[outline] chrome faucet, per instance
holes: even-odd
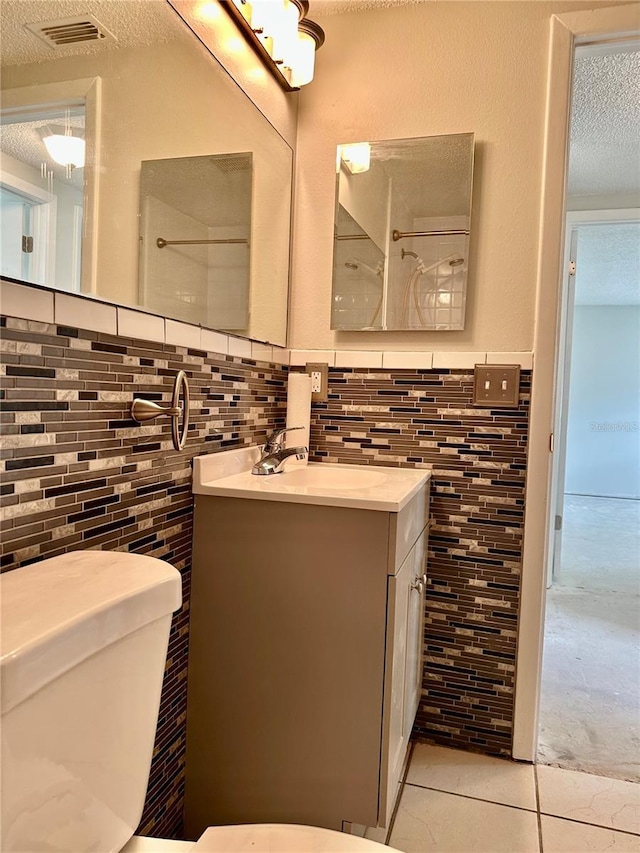
[[[280,473],[283,471],[285,461],[293,456],[299,459],[304,459],[308,452],[308,448],[303,446],[288,448],[283,448],[282,438],[285,433],[295,430],[302,429],[304,427],[290,427],[274,431],[270,436],[262,449],[262,454],[261,459],[252,467],[252,474],[259,475],[268,475]]]

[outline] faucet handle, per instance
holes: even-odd
[[[302,426],[283,428],[273,431],[269,437],[268,437],[264,447],[265,452],[269,453],[278,451],[281,447],[281,437],[286,433],[290,431],[304,429]]]

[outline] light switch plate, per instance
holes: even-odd
[[[483,406],[515,408],[518,404],[519,396],[520,365],[503,364],[497,365],[485,364],[476,364],[474,371],[474,392],[473,401],[474,405]]]
[[[323,402],[327,400],[328,396],[328,363],[307,363],[304,371],[312,377],[312,402]]]

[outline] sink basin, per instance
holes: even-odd
[[[299,486],[311,488],[320,488],[344,490],[367,489],[382,485],[387,477],[377,469],[363,466],[342,466],[312,463],[304,467],[294,468],[272,476],[280,478],[279,487],[286,486]]]
[[[330,463],[311,463],[302,467],[288,467],[281,473],[269,475],[252,475],[251,468],[260,457],[260,447],[252,447],[196,457],[194,461],[193,494],[301,503],[398,512],[405,506],[430,477],[430,471],[365,465],[346,465]]]

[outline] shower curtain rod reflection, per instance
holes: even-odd
[[[370,236],[366,234],[356,234],[354,235],[335,235],[334,238],[336,240],[371,240]]]
[[[156,241],[157,247],[161,249],[167,246],[174,245],[192,245],[215,244],[248,244],[248,239],[244,238],[210,239],[212,240],[167,240],[159,236]]]
[[[462,235],[470,235],[470,230],[438,230],[426,231],[404,232],[397,230],[392,230],[392,237],[393,241],[398,241],[404,238],[416,237],[439,236]]]

